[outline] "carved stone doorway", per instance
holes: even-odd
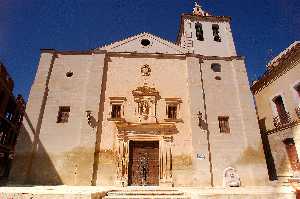
[[[129,141],[129,154],[128,177],[128,185],[139,186],[152,186],[159,185],[159,141]]]

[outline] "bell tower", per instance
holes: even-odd
[[[204,11],[199,3],[195,2],[195,5],[192,13],[182,14],[181,19],[179,33],[177,39],[177,44],[187,49],[190,53],[199,54],[207,56],[218,56],[223,57],[236,56],[236,51],[234,43],[230,25],[231,17],[225,16],[214,16]]]

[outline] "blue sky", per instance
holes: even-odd
[[[149,32],[175,42],[179,25],[180,13],[190,13],[195,2],[191,0],[0,0],[0,59],[6,66],[15,83],[15,94],[20,93],[27,99],[35,74],[40,54],[40,48],[53,48],[59,50],[88,50],[142,32]],[[214,15],[232,16],[232,30],[238,54],[246,57],[246,61],[249,79],[253,80],[264,72],[267,61],[284,49],[294,41],[300,39],[300,0],[294,0],[209,0],[201,0],[202,8]]]

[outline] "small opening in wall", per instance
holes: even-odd
[[[66,77],[70,78],[71,77],[73,76],[73,72],[70,71],[66,73]]]
[[[142,39],[141,42],[142,45],[145,46],[149,46],[150,44],[150,40],[146,39]]]
[[[216,76],[215,79],[216,80],[221,80],[221,77],[220,76]]]
[[[214,72],[221,72],[221,65],[217,63],[213,63],[212,65],[211,63],[211,68],[213,71]]]

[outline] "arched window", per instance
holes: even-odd
[[[198,23],[195,24],[196,34],[197,40],[202,41],[204,41],[203,31],[202,26],[202,24]]]
[[[213,63],[212,65],[211,63],[211,69],[215,72],[221,72],[221,65],[217,63]]]
[[[213,35],[214,41],[221,42],[221,38],[219,34],[219,25],[215,24],[212,25]]]

